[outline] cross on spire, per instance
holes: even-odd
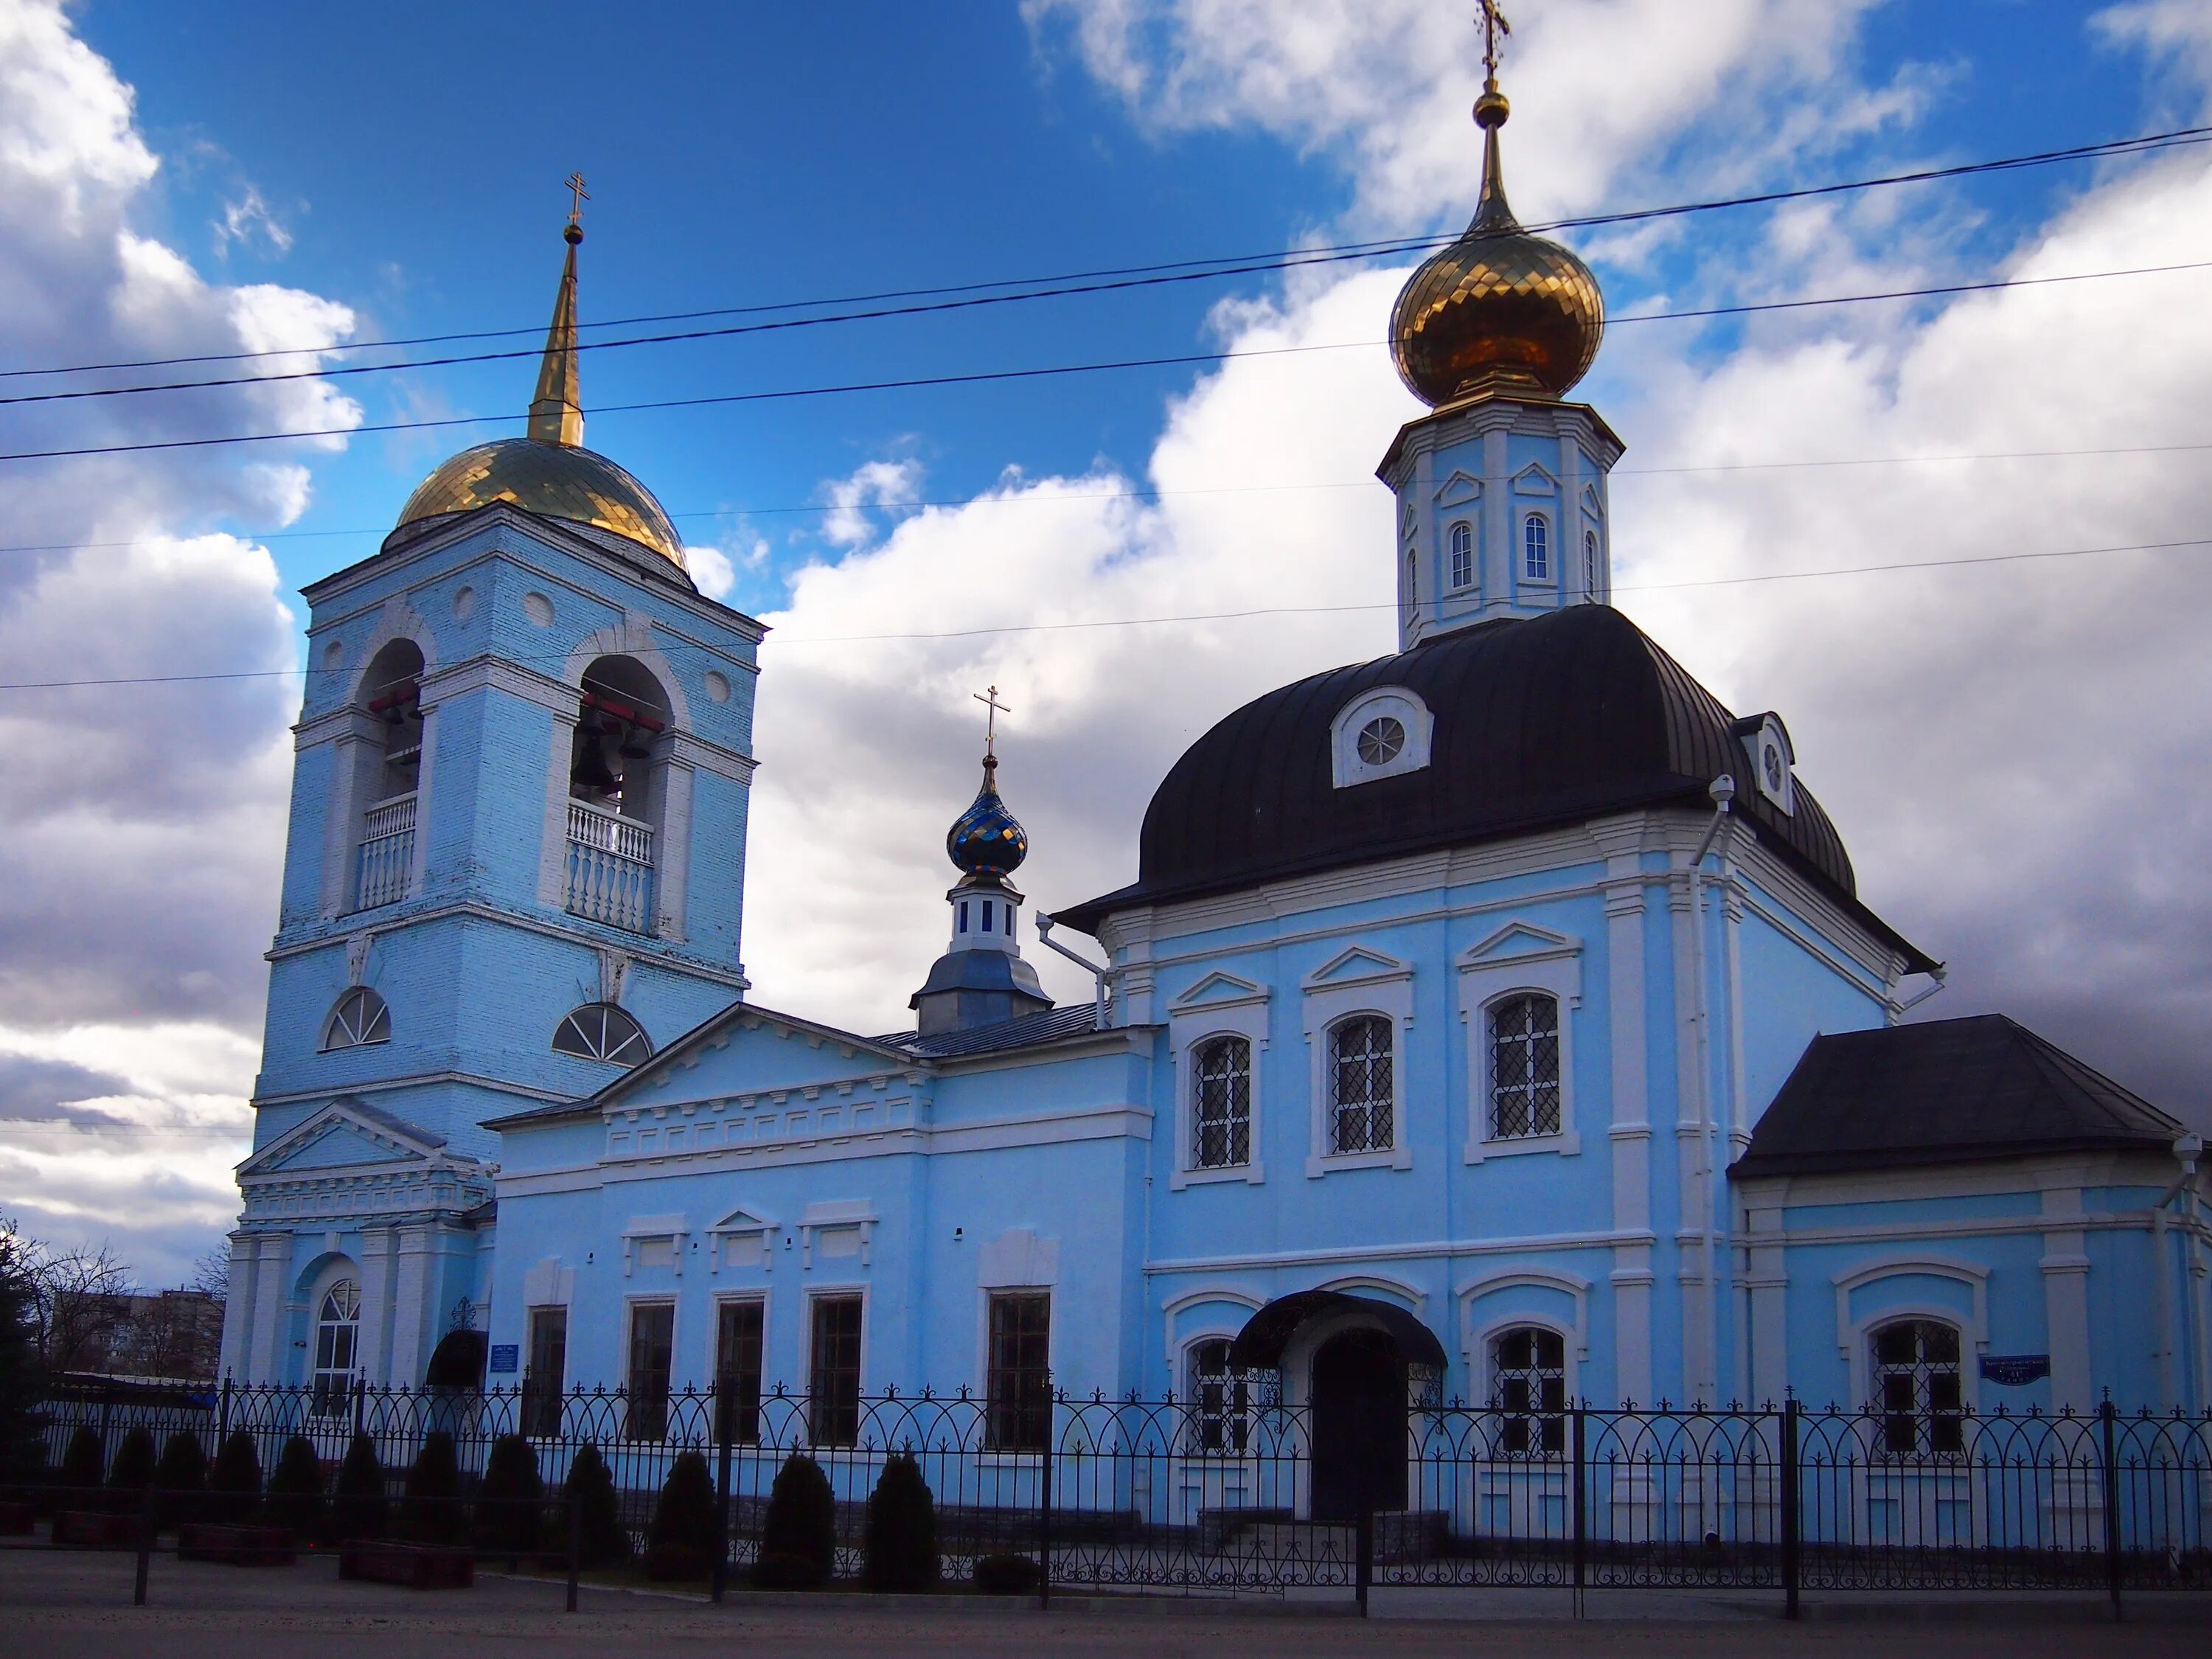
[[[998,701],[998,694],[996,685],[990,685],[985,694],[974,694],[975,700],[985,704],[989,711],[987,716],[987,763],[994,763],[995,716],[998,712],[1011,712],[1010,707]]]
[[[1483,28],[1485,46],[1483,60],[1487,78],[1495,82],[1498,58],[1498,48],[1501,37],[1510,37],[1511,27],[1496,0],[1478,0],[1480,11],[1475,21]]]
[[[571,227],[580,228],[581,205],[583,201],[590,199],[584,178],[580,173],[573,172],[564,182],[572,191],[572,205],[568,222]]]

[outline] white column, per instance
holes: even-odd
[[[249,1379],[260,1382],[286,1381],[284,1344],[289,1340],[288,1285],[294,1237],[289,1232],[262,1235],[258,1241],[258,1263],[253,1318],[246,1369]]]
[[[1786,1186],[1757,1183],[1745,1196],[1745,1236],[1747,1249],[1748,1320],[1739,1338],[1747,1364],[1750,1404],[1781,1403],[1789,1384],[1787,1315],[1789,1279],[1784,1207]]]
[[[568,844],[567,840],[568,808],[570,799],[570,774],[577,717],[573,701],[568,712],[552,714],[538,889],[538,902],[550,909],[562,909],[566,903]]]
[[[2054,1410],[2070,1406],[2079,1413],[2095,1409],[2087,1313],[2089,1261],[2086,1250],[2085,1231],[2046,1231],[2040,1265],[2044,1277],[2046,1307],[2046,1336],[2051,1364],[2051,1398]],[[2041,1194],[2044,1217],[2081,1220],[2084,1213],[2079,1188],[2045,1188]]]
[[[431,1228],[409,1227],[399,1231],[395,1275],[388,1379],[392,1385],[409,1388],[419,1384],[428,1358],[428,1326],[434,1311],[430,1278],[434,1261]]]
[[[679,942],[687,937],[688,868],[692,842],[695,770],[690,765],[671,763],[665,768],[660,791],[660,821],[655,836],[653,885],[653,931],[658,937]]]
[[[370,1228],[362,1231],[359,1369],[372,1385],[390,1382],[388,1366],[392,1339],[392,1263],[396,1238],[392,1229]]]
[[[1639,866],[1643,836],[1639,820],[1593,827],[1593,836],[1607,856],[1607,958],[1608,979],[1613,1229],[1619,1233],[1649,1233],[1651,1225],[1649,1100],[1645,1018],[1644,927],[1646,901]],[[1615,1392],[1645,1405],[1655,1396],[1650,1340],[1653,1249],[1649,1241],[1615,1244],[1611,1273],[1615,1322]]]
[[[256,1237],[241,1231],[230,1234],[231,1261],[224,1313],[220,1364],[221,1375],[247,1380],[250,1344],[258,1274],[258,1255]]]

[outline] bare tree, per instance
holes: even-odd
[[[12,1218],[0,1222],[0,1238],[4,1238],[5,1270],[26,1298],[40,1368],[47,1372],[98,1368],[105,1364],[116,1335],[131,1320],[131,1272],[107,1245],[64,1249],[24,1236]]]
[[[226,1239],[196,1259],[184,1288],[211,1297],[219,1302],[227,1301],[229,1284],[231,1259],[229,1242]]]

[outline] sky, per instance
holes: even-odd
[[[313,429],[319,438],[0,462],[0,1209],[44,1237],[112,1243],[148,1283],[175,1282],[230,1224],[246,1148],[300,684],[301,585],[373,552],[413,485],[447,453],[518,428],[534,371],[527,357],[325,378],[338,365],[536,347],[556,283],[569,172],[587,179],[580,301],[586,323],[755,306],[708,324],[829,317],[873,294],[1451,231],[1474,203],[1479,42],[1458,0],[1041,0],[932,8],[388,4],[367,12],[240,1],[0,0],[0,372],[255,350],[256,385],[0,406],[0,453]],[[1616,601],[1733,708],[1779,710],[1876,911],[1951,969],[1926,1018],[2002,1009],[2185,1116],[2212,1112],[2212,902],[2200,872],[2212,823],[2212,145],[1575,232],[1614,319],[1585,395],[1628,445],[1613,487]],[[675,515],[702,586],[773,626],[762,655],[744,960],[761,1003],[865,1030],[891,1030],[943,939],[944,829],[974,793],[982,686],[1001,689],[1001,787],[1031,835],[1024,890],[1053,909],[1131,880],[1145,801],[1178,753],[1223,714],[1291,678],[1391,649],[1389,499],[1371,470],[1414,404],[1380,345],[1407,257],[585,354],[588,441],[643,477]],[[1861,179],[2197,125],[2212,118],[2212,0],[1519,0],[1504,74],[1511,200],[1531,222]],[[606,405],[1228,351],[1222,362],[618,413]],[[2125,271],[1955,295],[1666,321],[1710,307]],[[0,378],[0,396],[139,382],[141,371]],[[501,329],[505,337],[355,353],[332,348]],[[1033,951],[1056,995],[1085,995],[1077,970]],[[38,690],[26,681],[249,676]]]

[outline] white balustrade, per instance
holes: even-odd
[[[410,793],[376,803],[366,814],[362,841],[358,852],[356,908],[368,909],[396,902],[406,895],[413,866],[417,805],[417,795]]]
[[[571,913],[631,931],[650,932],[653,915],[653,826],[573,800],[568,806],[566,909]]]

